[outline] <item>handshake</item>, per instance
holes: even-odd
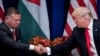
[[[42,46],[44,45],[39,44],[38,45],[34,45],[34,51],[40,55],[47,53],[47,51],[46,47]]]
[[[34,51],[39,54],[41,55],[47,53],[47,55],[50,50],[48,52],[49,47],[58,45],[65,42],[65,41],[69,38],[65,36],[61,37],[58,37],[56,38],[52,41],[41,36],[33,36],[35,37],[31,37],[33,38],[29,40],[29,44],[35,45],[34,46]]]

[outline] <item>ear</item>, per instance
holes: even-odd
[[[5,19],[9,19],[8,15],[7,17],[6,15]]]
[[[6,16],[5,19],[8,20],[10,19],[10,16]]]

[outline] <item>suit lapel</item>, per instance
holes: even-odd
[[[93,23],[93,37],[96,49],[97,49],[97,53],[98,52],[100,51],[99,48],[100,48],[99,45],[100,43],[97,42],[100,41],[100,26],[98,25],[100,21],[98,21],[94,20]]]
[[[74,34],[78,36],[75,37],[77,37],[77,41],[79,42],[77,42],[80,46],[79,47],[81,48],[82,52],[83,53],[87,55],[87,51],[86,47],[87,49],[86,45],[85,34],[85,29],[81,28],[79,28],[77,32]],[[82,55],[83,55],[83,54],[82,53]]]
[[[2,25],[4,26],[2,26],[4,31],[8,31],[6,32],[12,37],[11,31],[10,30],[8,26],[3,22]]]
[[[16,30],[15,28],[16,34],[16,41],[19,42],[20,42],[21,34],[20,30],[17,28]]]
[[[3,22],[2,25],[4,26],[2,26],[5,32],[6,30],[9,35],[10,37],[11,35],[11,39],[13,37],[11,33],[11,31],[7,25]],[[18,41],[20,41],[21,34],[19,30],[20,29],[15,29],[16,35],[16,41],[20,42]]]

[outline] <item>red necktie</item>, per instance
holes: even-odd
[[[90,36],[88,30],[90,29],[86,28],[85,31],[86,40],[86,44],[88,51],[89,56],[92,56],[90,52]]]
[[[12,32],[13,39],[16,40],[16,35],[14,29]]]

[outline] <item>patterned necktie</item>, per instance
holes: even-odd
[[[90,36],[88,30],[90,29],[86,28],[85,31],[86,40],[86,44],[89,56],[92,56],[90,52],[90,44],[91,46],[90,41]]]
[[[12,31],[13,40],[16,40],[16,37],[15,30]]]

